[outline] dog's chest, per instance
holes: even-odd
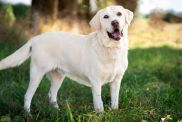
[[[101,48],[100,51],[98,47],[98,58],[97,56],[96,61],[97,62],[93,63],[97,65],[93,66],[93,68],[95,73],[94,77],[98,77],[95,79],[97,79],[103,83],[101,84],[103,84],[114,81],[115,77],[118,75],[122,75],[124,72],[127,66],[127,50],[123,49],[113,49],[107,50],[109,49]]]
[[[118,74],[122,71],[120,70],[121,68],[121,64],[120,60],[112,60],[114,61],[109,60],[107,61],[106,61],[99,63],[98,69],[99,69],[98,71],[99,77],[102,83],[104,84],[110,82],[112,82],[117,74]]]

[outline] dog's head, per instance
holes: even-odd
[[[96,15],[94,16],[90,22],[91,27],[96,30],[99,31],[105,32],[110,39],[114,41],[119,41],[123,36],[123,30],[126,25],[130,25],[131,21],[133,18],[133,12],[129,11],[131,10],[126,9],[121,6],[111,6],[107,7],[98,11]]]

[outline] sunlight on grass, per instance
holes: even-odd
[[[164,45],[170,46],[174,48],[182,48],[182,25],[181,23],[177,24],[172,24],[163,22],[163,24],[161,28],[160,25],[152,25],[150,24],[150,20],[143,19],[137,18],[139,19],[135,19],[129,31],[129,38],[130,48],[144,48],[153,47],[157,47],[166,46]]]
[[[163,24],[161,25],[152,25],[150,21],[151,20],[140,18],[135,18],[130,28],[129,29],[129,44],[130,49],[135,48],[146,48],[154,46],[157,47],[166,46],[164,45],[170,46],[174,48],[182,48],[182,25],[181,23],[177,24],[172,24],[163,22]],[[83,34],[87,34],[92,31],[90,28],[89,24],[85,21],[82,21],[78,19],[75,19],[74,22],[69,19],[70,18],[64,18],[66,19],[58,20],[54,21],[54,22],[47,20],[48,21],[42,20],[41,21],[39,26],[40,28],[40,32],[55,31],[66,31],[73,32],[79,34],[79,33]]]

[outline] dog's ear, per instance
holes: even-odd
[[[129,26],[132,20],[134,15],[133,16],[133,12],[127,9],[125,9],[125,16],[126,22]]]
[[[98,11],[94,17],[93,17],[89,23],[92,29],[99,30],[100,30],[101,26],[100,19],[100,11]]]

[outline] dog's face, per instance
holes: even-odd
[[[129,25],[131,21],[133,18],[133,12],[129,11],[130,10],[125,9],[121,6],[111,6],[104,8],[97,12],[97,13],[92,19],[90,22],[91,27],[97,30],[104,31],[111,40],[118,41],[123,37],[123,30],[125,26],[125,25]]]

